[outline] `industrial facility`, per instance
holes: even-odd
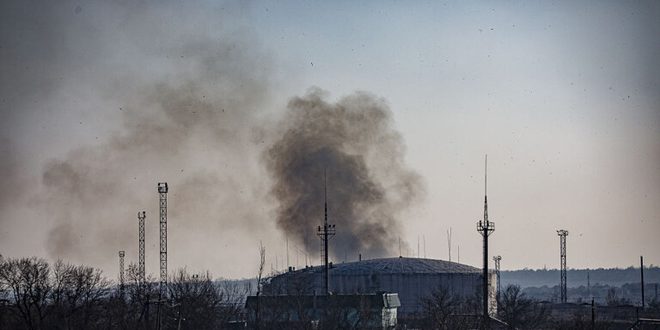
[[[334,295],[357,294],[370,294],[382,292],[397,293],[401,304],[398,310],[399,318],[413,317],[422,312],[422,299],[427,296],[435,289],[441,288],[458,297],[471,297],[481,290],[482,280],[481,269],[459,263],[432,259],[398,257],[357,261],[330,265],[329,270],[329,292]],[[269,296],[324,295],[322,291],[324,278],[323,266],[319,266],[290,271],[274,277],[264,286],[263,295]],[[496,308],[495,294],[496,276],[495,272],[489,272],[490,281],[489,309],[492,314]]]

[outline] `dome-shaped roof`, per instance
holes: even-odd
[[[408,258],[401,257],[397,258],[389,258],[375,259],[344,263],[333,264],[331,270],[331,274],[336,275],[346,275],[369,274],[421,274],[444,273],[480,273],[480,269],[467,265],[442,260],[418,258]],[[305,269],[302,269],[296,272],[322,272],[323,268],[322,265]]]

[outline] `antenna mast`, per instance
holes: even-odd
[[[560,297],[561,303],[567,303],[567,280],[566,273],[567,275],[566,260],[566,238],[568,235],[568,230],[556,230],[560,238]]]
[[[139,284],[140,286],[144,285],[145,279],[145,224],[146,212],[141,210],[138,214],[138,220],[139,224],[138,229],[139,243],[138,278]]]
[[[328,241],[331,237],[335,235],[335,224],[328,224],[328,218],[327,195],[327,177],[325,169],[324,171],[324,222],[323,227],[318,226],[317,231],[317,235],[322,239],[323,245],[322,255],[324,262],[324,291],[326,295],[330,295],[329,286],[329,267],[328,256],[329,252],[328,247]]]
[[[157,185],[159,196],[160,218],[160,293],[161,297],[165,290],[165,286],[167,282],[167,201],[168,185],[166,182],[162,182]]]
[[[483,221],[477,221],[477,231],[483,236],[483,284],[482,292],[483,314],[484,328],[488,328],[488,324],[490,319],[488,306],[489,298],[489,288],[488,265],[488,237],[495,230],[495,226],[494,222],[490,222],[488,218],[487,189],[487,154],[485,160],[485,181],[484,186],[485,190],[484,207],[484,217]]]
[[[119,260],[119,276],[120,288],[119,286],[120,291],[120,295],[123,300],[124,292],[124,263],[125,251],[120,251],[118,252]]]

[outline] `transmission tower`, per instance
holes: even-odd
[[[642,309],[646,308],[645,307],[645,300],[644,281],[644,267],[643,256],[640,256],[640,266],[641,286]]]
[[[499,301],[499,298],[501,290],[500,271],[500,262],[502,258],[502,257],[498,255],[499,256],[494,256],[493,259],[495,264],[495,268],[497,283],[497,287],[496,296]]]
[[[120,294],[123,298],[124,286],[124,263],[125,251],[120,251],[118,252],[119,258],[119,276],[120,290]]]
[[[318,226],[317,230],[317,234],[321,239],[323,244],[322,253],[322,257],[324,261],[324,291],[326,295],[330,295],[329,284],[329,267],[328,256],[329,252],[328,247],[328,241],[336,232],[334,224],[329,225],[328,222],[327,194],[327,182],[325,172],[324,173],[324,198],[325,202],[324,207],[324,222],[323,227]]]
[[[560,299],[561,303],[567,303],[567,280],[566,273],[567,275],[566,258],[566,238],[568,235],[568,230],[556,230],[560,238]]]
[[[167,201],[168,185],[166,182],[162,182],[157,185],[159,196],[160,218],[160,290],[161,296],[164,291],[167,280]]]
[[[488,237],[495,230],[495,226],[494,222],[489,221],[488,216],[487,193],[487,154],[485,160],[485,186],[484,213],[484,217],[483,221],[477,221],[477,230],[482,235],[483,239],[483,286],[482,290],[483,316],[484,327],[487,328],[490,319],[489,314],[489,288],[488,265]]]
[[[139,237],[139,248],[138,269],[138,280],[140,285],[144,285],[145,279],[145,224],[146,212],[142,211],[138,212],[139,228],[138,227]]]

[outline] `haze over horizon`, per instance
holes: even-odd
[[[398,254],[398,237],[403,243],[403,256],[424,255],[448,260],[446,230],[452,227],[452,260],[467,264],[480,267],[482,245],[475,223],[483,217],[483,155],[488,154],[488,215],[496,225],[489,253],[502,256],[502,269],[559,268],[559,240],[556,229],[568,229],[568,268],[638,267],[640,254],[648,265],[660,265],[660,20],[660,4],[653,1],[524,2],[443,2],[199,1],[195,3],[98,1],[3,1],[0,5],[0,173],[4,189],[0,192],[0,254],[6,257],[38,256],[100,267],[109,278],[117,273],[117,251],[126,249],[127,263],[137,261],[137,211],[147,211],[147,273],[158,273],[158,181],[169,182],[169,271],[182,267],[227,278],[252,277],[257,271],[260,241],[267,247],[267,267],[285,269],[287,239],[290,265],[305,265],[305,254],[319,264],[316,225],[323,221],[322,174],[302,151],[316,150],[305,142],[321,141],[325,148],[313,159],[336,169],[329,181],[329,216],[339,236],[333,252],[335,262]],[[307,203],[306,217],[295,218],[300,201]],[[354,206],[338,205],[349,192]],[[305,176],[288,168],[296,159]],[[312,218],[318,202],[318,218]]]

